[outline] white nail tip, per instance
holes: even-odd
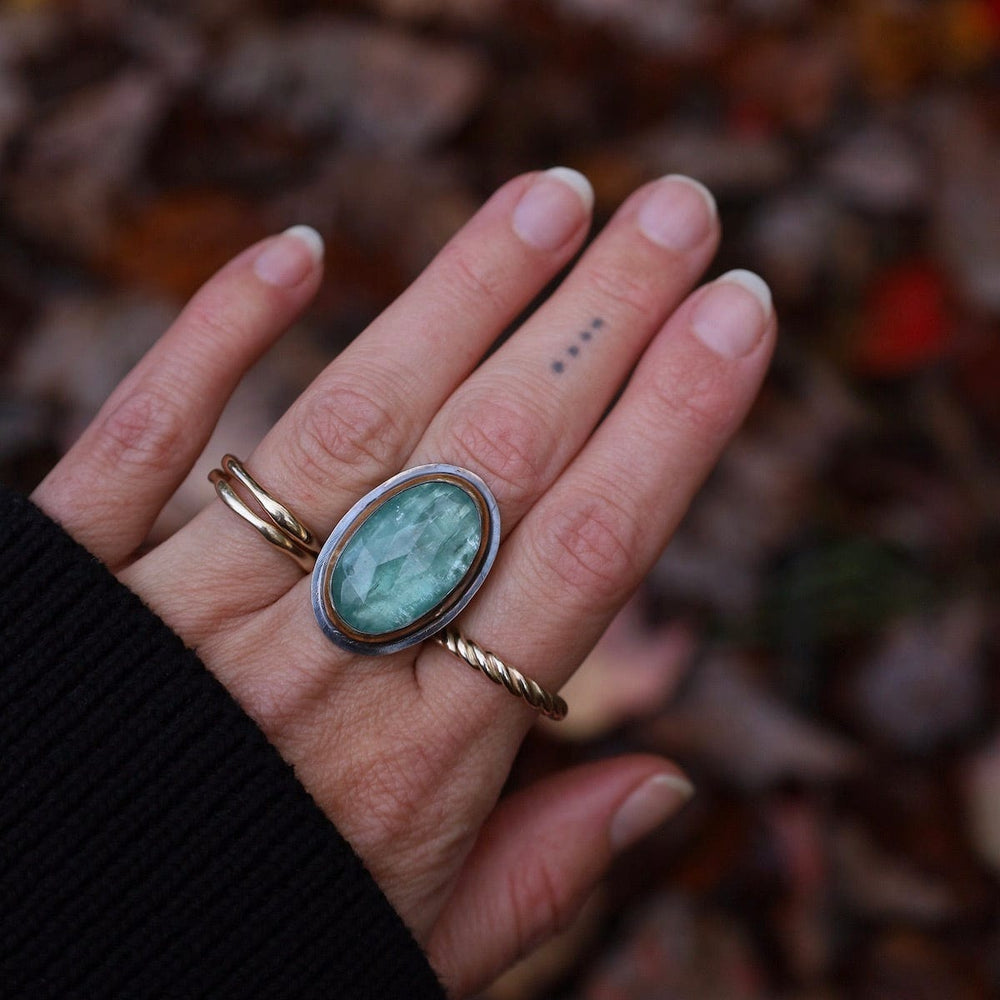
[[[676,791],[685,801],[692,798],[695,794],[696,790],[692,782],[682,775],[672,774],[660,774],[651,779],[659,785]]]
[[[578,171],[565,167],[557,166],[547,170],[546,174],[566,184],[575,190],[583,202],[588,212],[593,208],[594,200],[594,191],[588,179]]]
[[[760,303],[766,314],[770,315],[773,308],[771,291],[766,282],[756,274],[748,270],[742,269],[735,269],[724,274],[716,280],[720,282],[730,282],[739,285],[752,294]]]
[[[323,259],[325,247],[323,239],[315,229],[307,225],[295,225],[284,231],[283,235],[290,236],[299,240],[306,245],[315,261],[319,262]]]
[[[663,179],[668,180],[685,183],[696,189],[703,197],[709,209],[713,219],[718,219],[718,210],[715,198],[711,191],[701,182],[689,176],[681,174],[670,174]]]

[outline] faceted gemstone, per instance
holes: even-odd
[[[400,491],[374,510],[348,540],[332,573],[330,585],[331,602],[345,622],[356,631],[370,636],[405,628],[437,606],[457,587],[475,559],[484,530],[477,504],[467,492],[453,483],[433,481],[420,483]]]

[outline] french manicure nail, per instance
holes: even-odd
[[[291,288],[303,281],[322,260],[324,252],[323,240],[319,233],[309,226],[299,225],[290,228],[271,241],[254,262],[254,272],[265,283],[279,287]]]
[[[717,215],[715,199],[705,186],[692,178],[675,174],[662,178],[649,192],[640,208],[637,219],[640,230],[652,241],[671,250],[684,251],[694,249],[708,237]]]
[[[514,210],[512,221],[514,230],[523,241],[537,249],[549,251],[558,249],[575,233],[593,207],[594,195],[589,181],[577,171],[563,167],[555,167],[539,175],[521,198]]]
[[[609,834],[612,846],[616,851],[621,851],[645,836],[662,823],[692,797],[695,790],[693,785],[682,775],[674,773],[663,773],[649,778],[627,797],[612,819]]]
[[[725,358],[736,359],[748,355],[759,342],[769,322],[773,309],[770,289],[760,276],[745,270],[733,270],[721,276],[706,289],[691,317],[691,329],[708,348]]]

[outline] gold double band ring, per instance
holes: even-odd
[[[568,713],[566,702],[467,637],[452,623],[480,588],[493,563],[500,543],[499,511],[493,494],[479,477],[465,469],[445,464],[416,467],[394,476],[361,498],[344,516],[323,545],[301,519],[257,482],[235,456],[228,454],[208,476],[223,504],[250,524],[270,543],[312,576],[312,601],[318,624],[332,642],[350,651],[369,655],[393,652],[430,639],[547,717],[560,721]]]

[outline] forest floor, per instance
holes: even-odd
[[[699,176],[717,195],[725,233],[713,273],[744,265],[771,283],[782,323],[781,346],[759,403],[647,582],[567,689],[571,718],[532,733],[511,780],[522,784],[565,764],[639,748],[673,755],[692,776],[699,793],[678,819],[621,858],[574,928],[491,989],[490,1000],[973,1000],[1000,996],[1000,273],[1000,4],[995,0],[371,0],[360,2],[213,0],[0,2],[0,480],[30,490],[202,280],[253,239],[295,223],[313,224],[327,240],[327,277],[315,306],[241,388],[200,466],[174,499],[158,530],[166,532],[211,498],[204,474],[224,450],[244,455],[315,373],[404,287],[494,187],[517,172],[561,163],[585,171],[596,188],[598,225],[635,185],[669,171]]]

